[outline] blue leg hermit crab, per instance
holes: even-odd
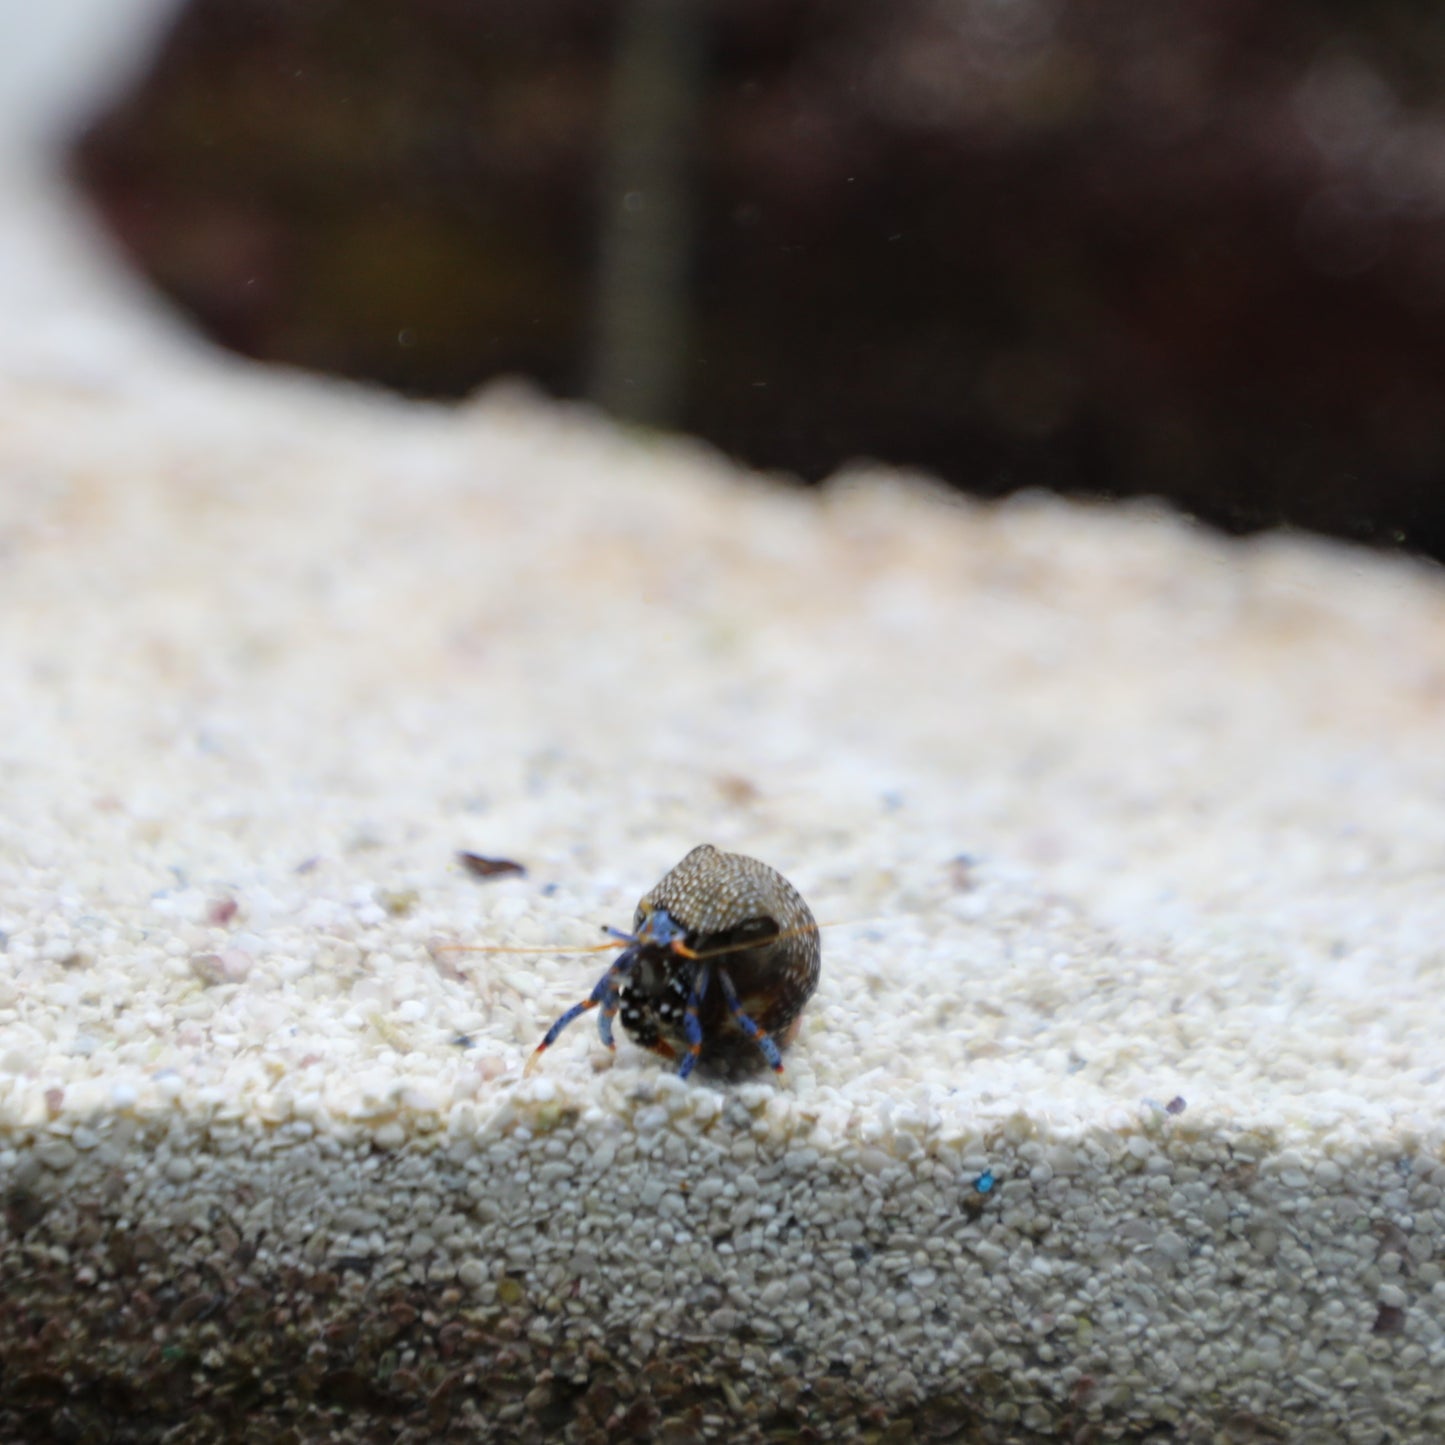
[[[588,996],[561,1015],[547,1032],[528,1063],[531,1070],[566,1027],[587,1010],[597,1008],[602,1043],[613,1049],[612,1022],[620,1014],[623,1029],[636,1043],[678,1062],[678,1076],[687,1077],[701,1059],[729,1065],[759,1054],[776,1071],[782,1071],[781,1051],[795,1036],[802,1009],[818,984],[821,956],[818,926],[800,894],[780,873],[756,859],[703,845],[693,849],[639,901],[631,932],[606,929],[622,950]]]

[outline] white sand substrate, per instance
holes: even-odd
[[[262,1333],[234,1323],[235,1301],[312,1289],[312,1313],[287,1317],[300,1382],[276,1385],[296,1422],[325,1402],[406,1407],[446,1386],[447,1421],[537,1438],[618,1427],[629,1400],[644,1428],[740,1440],[771,1422],[837,1435],[899,1419],[981,1440],[1174,1426],[1185,1439],[1248,1426],[1300,1440],[1425,1441],[1445,1432],[1445,1006],[1445,749],[1445,588],[1426,566],[1306,540],[1229,541],[1152,511],[1029,500],[977,508],[880,472],[809,494],[741,475],[699,448],[648,440],[505,388],[450,411],[196,358],[189,367],[103,378],[9,377],[0,388],[0,1170],[8,1186],[5,1275],[49,1261],[41,1298],[164,1301],[135,1336],[170,1340],[197,1401],[227,1399]],[[601,973],[598,956],[443,953],[439,942],[586,946],[697,841],[753,853],[783,870],[825,922],[823,979],[782,1079],[679,1081],[625,1040],[611,1060],[584,1018],[525,1080],[520,1067],[547,1024]],[[691,1415],[588,1390],[589,1369],[677,1359],[714,1371]],[[434,1309],[375,1369],[326,1334],[382,1291]],[[115,1327],[48,1347],[82,1400],[89,1367],[150,1378]],[[532,1351],[509,1397],[483,1344],[439,1356],[438,1333],[459,1320]],[[519,860],[528,875],[479,882],[456,864],[458,848]]]
[[[810,494],[743,474],[698,446],[624,433],[506,386],[451,410],[221,361],[139,304],[35,156],[0,139],[0,1179],[0,1440],[818,1439],[1435,1441],[1445,1436],[1445,588],[1434,568],[1307,539],[1226,540],[1148,507],[1090,508],[1028,498],[985,509],[875,468]],[[612,1058],[583,1019],[525,1080],[520,1068],[550,1020],[592,987],[605,955],[448,953],[443,943],[588,946],[695,843],[756,854],[788,875],[825,922],[822,981],[782,1078],[678,1080],[625,1040]],[[478,881],[456,863],[460,848],[523,863],[526,875]]]

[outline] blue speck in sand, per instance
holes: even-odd
[[[975,1190],[981,1194],[986,1194],[991,1191],[995,1183],[995,1179],[991,1171],[985,1171],[975,1180]]]

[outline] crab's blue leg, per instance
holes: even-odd
[[[639,953],[636,947],[625,951],[617,959],[594,991],[593,1001],[600,1000],[602,1007],[598,1019],[599,1036],[607,1048],[616,1050],[612,1034],[612,1024],[620,1005],[619,984],[637,963]]]
[[[726,970],[719,966],[716,971],[730,1010],[738,1024],[749,1037],[753,1039],[771,1067],[777,1072],[782,1072],[783,1064],[778,1047],[768,1033],[743,1011],[740,1000],[732,981]]]
[[[683,1025],[688,1044],[688,1048],[679,1065],[678,1074],[679,1078],[688,1078],[701,1054],[703,1036],[699,1015],[699,1010],[706,993],[710,976],[710,966],[703,962],[696,970],[684,1015]]]
[[[629,948],[622,953],[598,982],[588,998],[570,1008],[553,1023],[527,1063],[528,1072],[536,1066],[542,1054],[553,1044],[567,1026],[585,1012],[602,1004],[602,1011],[599,1015],[599,1033],[605,1045],[610,1049],[616,1049],[610,1028],[619,1006],[618,985],[636,964],[639,954],[637,948]]]

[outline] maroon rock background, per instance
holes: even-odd
[[[1445,554],[1445,8],[1423,0],[1354,5],[1318,0],[891,0],[716,0],[694,6],[690,123],[669,136],[630,135],[632,157],[668,142],[683,155],[663,202],[683,212],[665,370],[677,382],[668,420],[759,466],[788,468],[811,481],[860,454],[925,467],[978,494],[1033,484],[1112,495],[1156,493],[1236,530],[1287,522]],[[76,143],[75,173],[134,262],[219,342],[256,357],[380,380],[413,393],[459,395],[497,373],[526,373],[560,396],[596,395],[596,322],[616,273],[599,266],[607,220],[622,202],[615,95],[656,90],[657,75],[621,79],[616,39],[648,0],[408,0],[405,7],[373,0],[193,0],[142,84]]]

